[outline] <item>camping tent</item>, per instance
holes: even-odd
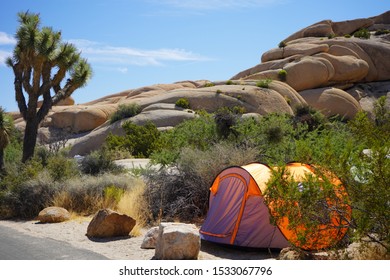
[[[328,225],[319,225],[316,233],[309,237],[304,246],[299,243],[296,231],[290,228],[288,219],[284,218],[275,225],[270,223],[270,217],[272,210],[264,202],[264,194],[267,188],[267,183],[273,174],[269,166],[258,163],[254,163],[239,167],[230,167],[222,171],[215,179],[210,189],[209,208],[206,218],[200,230],[202,239],[209,241],[246,247],[261,248],[281,248],[288,247],[290,243],[305,249],[320,249],[328,247],[339,241],[345,234],[348,226],[343,222],[343,218],[338,216],[337,210],[333,213]],[[292,163],[286,166],[294,180],[299,181],[308,174],[314,174],[313,169],[308,164]],[[332,180],[333,184],[342,195],[347,195],[339,180]],[[350,207],[347,214],[350,215]]]

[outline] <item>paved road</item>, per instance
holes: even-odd
[[[0,260],[103,260],[108,258],[104,256],[91,251],[77,248],[72,246],[68,243],[46,238],[39,238],[26,235],[10,228],[6,227],[0,225]]]

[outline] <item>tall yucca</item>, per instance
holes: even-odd
[[[23,146],[23,162],[29,159],[33,156],[36,143],[37,133],[39,125],[48,113],[52,106],[71,95],[76,89],[85,86],[91,76],[92,72],[91,68],[86,59],[81,58],[81,54],[74,45],[61,41],[61,31],[55,31],[50,27],[40,27],[40,18],[39,14],[26,12],[18,14],[20,25],[15,35],[17,42],[12,57],[7,58],[7,63],[13,70],[15,78],[14,83],[16,100],[20,111],[26,123]],[[42,98],[42,105],[38,107],[38,98]]]

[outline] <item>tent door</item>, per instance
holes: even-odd
[[[231,239],[236,227],[238,226],[240,217],[239,217],[242,212],[243,203],[247,189],[246,181],[243,177],[237,174],[230,174],[220,179],[219,186],[217,193],[215,195],[211,194],[211,201],[209,210],[205,222],[202,227],[201,233],[210,236],[224,239],[223,243],[231,244]]]

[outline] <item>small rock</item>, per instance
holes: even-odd
[[[39,212],[37,219],[42,223],[56,223],[65,221],[70,219],[70,213],[65,209],[61,207],[48,207]]]
[[[278,259],[281,260],[299,260],[304,259],[304,256],[298,251],[293,248],[289,247],[288,247],[281,250]]]
[[[366,242],[368,241],[360,243],[358,242],[351,243],[346,250],[347,257],[348,259],[357,260],[382,260],[389,259],[390,257],[389,253],[387,252],[386,248],[378,243],[372,242]]]
[[[191,224],[175,223],[161,223],[159,227],[159,235],[157,241],[155,252],[155,258],[162,260],[194,260],[198,259],[201,244],[200,239],[199,231],[196,226]]]
[[[93,218],[89,224],[87,230],[87,237],[96,237],[98,238],[109,237],[128,236],[131,231],[134,227],[136,223],[134,219],[129,216],[122,214],[120,214],[110,209],[104,209],[98,211]]]
[[[149,229],[147,233],[146,233],[142,243],[141,246],[142,249],[155,249],[156,247],[157,240],[159,235],[159,227],[151,227],[153,228]]]

